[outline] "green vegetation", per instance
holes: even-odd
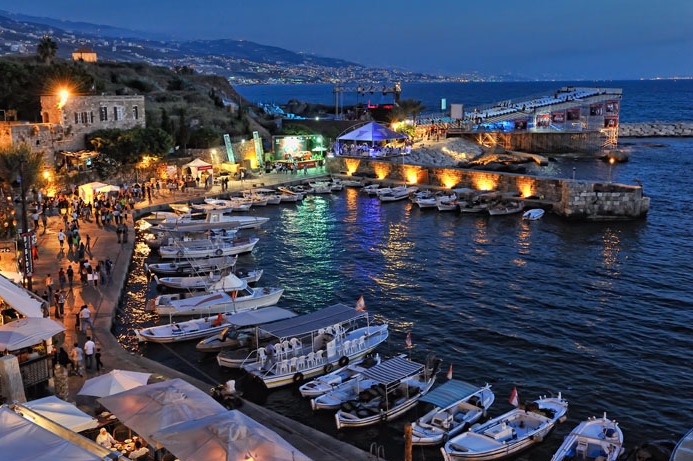
[[[20,181],[24,183],[26,190],[30,190],[34,186],[40,186],[41,179],[40,174],[43,169],[43,154],[39,152],[32,152],[31,148],[26,144],[20,144],[15,146],[0,148],[0,178],[2,178],[3,182],[14,187],[19,187]]]
[[[40,40],[37,46],[37,54],[40,61],[46,64],[51,64],[52,60],[54,59],[57,52],[57,45],[55,41],[48,35],[44,35]]]
[[[88,135],[86,140],[96,151],[106,154],[111,158],[123,164],[132,164],[141,161],[144,156],[165,156],[173,145],[173,141],[170,135],[160,128],[135,128],[129,130],[109,129],[96,131]]]

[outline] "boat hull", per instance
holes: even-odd
[[[238,298],[233,302],[224,302],[212,306],[199,309],[176,310],[173,306],[167,305],[159,305],[155,306],[156,310],[159,315],[180,316],[208,315],[215,314],[233,312],[238,312],[274,305],[278,302],[283,293],[284,289],[273,289],[267,288],[270,292],[264,294],[265,288],[259,288],[260,294],[244,299]]]

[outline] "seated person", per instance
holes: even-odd
[[[101,428],[99,433],[96,438],[96,443],[106,448],[111,448],[114,444],[119,443],[113,437],[105,428]]]
[[[221,313],[219,313],[217,317],[212,323],[212,327],[217,327],[222,325],[223,321],[223,314]]]
[[[143,458],[147,456],[149,453],[149,448],[142,446],[142,442],[138,439],[135,443],[135,450],[131,452],[128,456],[129,458],[134,460],[139,458]]]

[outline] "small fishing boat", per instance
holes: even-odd
[[[196,290],[203,290],[213,285],[221,280],[225,276],[221,274],[212,272],[206,275],[190,276],[184,276],[162,277],[154,276],[157,285],[173,289]],[[257,282],[262,276],[264,271],[261,269],[245,272],[245,274],[235,273],[237,277],[249,284]]]
[[[312,182],[308,184],[311,188],[313,194],[328,194],[332,192],[332,187],[331,183],[327,182]]]
[[[443,195],[436,198],[436,206],[439,211],[457,211],[459,203],[457,195],[454,194],[450,195]]]
[[[147,245],[152,249],[157,249],[163,246],[173,246],[180,243],[199,241],[211,241],[216,243],[229,242],[234,240],[238,231],[237,229],[233,229],[229,230],[223,230],[218,233],[210,231],[204,232],[186,233],[181,237],[175,236],[165,232],[160,234],[161,237],[150,239],[146,241]]]
[[[216,207],[220,210],[243,211],[249,211],[253,203],[250,200],[238,197],[232,197],[227,200],[219,199],[210,199],[208,198],[204,199],[205,204],[211,206]],[[200,205],[193,205],[194,207]]]
[[[278,190],[281,192],[280,197],[281,202],[296,202],[300,201],[304,198],[304,194],[301,192],[297,192],[293,191],[287,187],[278,187]]]
[[[511,201],[509,202],[503,202],[490,206],[487,210],[490,216],[507,215],[522,212],[524,205],[521,201]]]
[[[343,186],[348,187],[355,187],[359,188],[364,186],[364,182],[362,180],[346,179],[341,179],[340,181]]]
[[[160,275],[185,275],[205,273],[212,271],[222,271],[231,268],[236,264],[238,256],[226,256],[204,259],[195,259],[176,262],[161,263],[145,264],[145,268],[148,272]]]
[[[317,397],[331,391],[335,387],[361,373],[364,369],[369,368],[380,363],[380,356],[377,354],[373,356],[369,354],[361,359],[356,360],[345,366],[337,369],[327,374],[306,383],[299,387],[299,391],[303,397]]]
[[[260,188],[254,188],[249,190],[243,191],[243,196],[248,199],[252,201],[254,206],[262,206],[263,201],[265,205],[270,204],[279,204],[281,201],[281,197],[276,191],[272,189]]]
[[[378,194],[378,199],[382,202],[386,202],[397,201],[405,199],[409,197],[409,195],[417,191],[416,187],[397,186],[399,187],[392,188],[389,192]]]
[[[335,415],[337,429],[353,427],[362,427],[395,419],[414,407],[420,398],[428,392],[434,383],[441,361],[430,355],[425,365],[397,356],[362,372],[357,381],[372,383],[366,392],[357,394],[357,398],[343,402]]]
[[[670,461],[689,461],[692,459],[693,449],[693,429],[689,430],[677,443],[671,454]]]
[[[182,242],[172,246],[160,246],[159,253],[162,258],[200,258],[216,256],[231,256],[251,252],[260,239],[254,237],[245,239],[237,239],[230,242],[217,242],[209,240]]]
[[[415,203],[420,209],[431,208],[435,208],[437,204],[437,197],[429,191],[422,191],[414,194],[410,197],[413,203]]]
[[[445,461],[454,461],[471,460],[478,461],[493,460],[511,457],[537,443],[541,442],[551,431],[557,422],[565,420],[565,415],[568,409],[568,402],[562,398],[560,392],[558,397],[543,397],[533,402],[526,404],[524,408],[516,408],[504,414],[472,428],[450,439],[441,449]]]
[[[544,216],[545,212],[543,209],[536,208],[538,209],[531,209],[523,213],[523,219],[530,220],[536,220],[540,219]]]
[[[379,190],[381,190],[380,188],[380,184],[376,183],[374,183],[363,187],[361,191],[369,195],[377,195]],[[388,189],[389,192],[389,188],[385,188]]]
[[[412,445],[438,445],[466,430],[484,416],[488,408],[493,404],[495,397],[489,384],[479,387],[459,380],[449,380],[422,397],[421,401],[434,407],[412,424]]]
[[[203,352],[217,352],[229,348],[248,346],[251,342],[254,336],[255,327],[277,321],[295,317],[297,314],[289,310],[274,306],[242,312],[232,315],[229,319],[230,326],[224,329],[218,334],[214,334],[203,339],[196,344],[196,350]]]
[[[607,419],[605,412],[602,418],[594,417],[582,422],[565,437],[564,441],[550,461],[570,461],[574,460],[601,461],[616,461],[623,452],[623,434],[617,422]]]
[[[252,216],[229,216],[218,210],[206,212],[201,219],[196,219],[191,216],[184,216],[176,218],[168,218],[159,223],[156,227],[152,228],[153,231],[161,231],[172,230],[192,232],[197,231],[207,231],[211,229],[244,229],[257,228],[269,220],[269,218]]]

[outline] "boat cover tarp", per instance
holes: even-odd
[[[403,379],[421,373],[424,367],[423,365],[406,359],[402,357],[397,356],[383,361],[379,364],[365,370],[361,373],[365,377],[387,386],[397,383]]]
[[[272,306],[256,310],[239,312],[228,317],[228,321],[237,327],[244,327],[278,321],[296,317],[294,312],[276,306]]]
[[[406,139],[408,136],[394,131],[384,126],[374,122],[370,122],[350,132],[338,137],[338,140],[343,141],[381,141],[397,139]]]
[[[430,403],[440,408],[445,408],[460,400],[467,398],[479,391],[479,387],[473,385],[462,381],[450,380],[439,386],[428,393],[421,397],[421,401]]]
[[[42,302],[33,297],[27,290],[16,285],[6,278],[0,275],[0,296],[7,304],[26,317],[34,317],[43,318],[43,312],[41,308]]]
[[[185,299],[171,301],[170,305],[177,311],[182,311],[207,308],[210,308],[219,304],[226,303],[230,303],[234,300],[229,295],[224,292],[218,292],[202,296],[197,296]]]
[[[287,338],[319,330],[319,329],[362,317],[368,314],[364,311],[357,312],[354,308],[341,304],[338,304],[307,314],[261,327],[262,330],[278,338]]]

